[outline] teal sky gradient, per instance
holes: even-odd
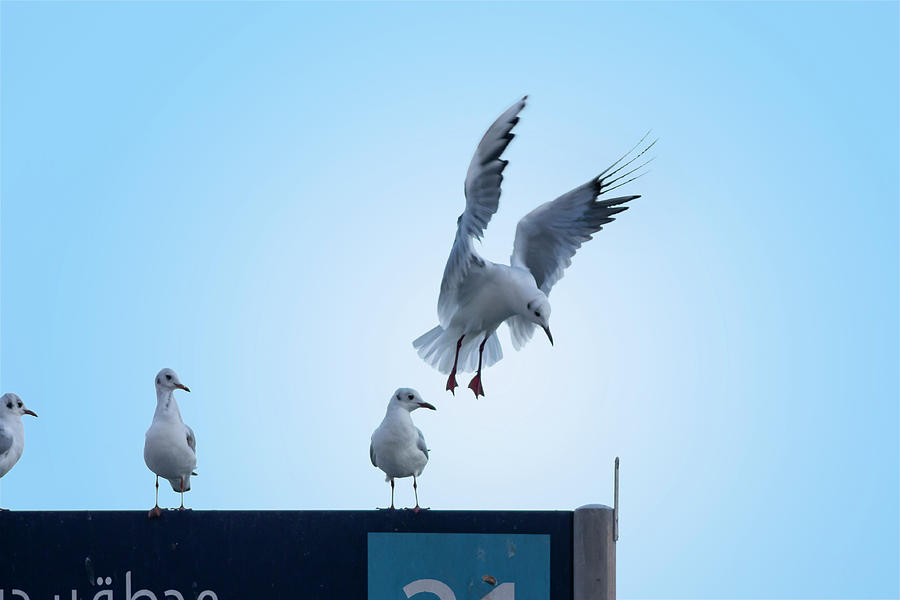
[[[413,414],[434,452],[418,489],[423,503],[439,509],[569,509],[591,502],[612,503],[612,459],[622,460],[618,590],[621,598],[897,598],[900,524],[898,293],[898,3],[456,3],[4,2],[0,4],[0,200],[0,388],[20,394],[41,417],[26,423],[28,444],[22,460],[2,481],[2,505],[14,509],[147,509],[153,501],[153,477],[143,464],[141,444],[154,410],[153,376],[162,366],[174,368],[193,393],[177,395],[185,419],[198,434],[199,474],[187,502],[196,509],[370,508],[387,502],[390,489],[367,459],[368,441],[395,387],[414,386],[439,410]],[[500,210],[491,222],[481,251],[495,262],[509,259],[516,221],[533,207],[589,180],[651,129],[660,139],[650,174],[622,190],[644,196],[581,249],[552,295],[555,348],[538,336],[518,354],[501,330],[505,358],[484,374],[485,400],[443,392],[445,378],[417,358],[410,341],[435,325],[438,285],[464,199],[462,181],[476,143],[494,118],[526,92],[531,97],[509,150]],[[398,503],[412,503],[410,484],[398,485]]]

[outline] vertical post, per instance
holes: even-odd
[[[616,562],[614,532],[614,509],[606,505],[593,504],[577,508],[574,513],[574,529],[573,534],[574,600],[616,600],[615,586]]]
[[[578,508],[574,511],[573,538],[574,600],[616,600],[616,542],[618,538],[618,514],[619,458],[616,456],[614,476],[614,507],[597,504],[586,505]]]
[[[617,542],[619,538],[619,457],[615,457],[614,478],[614,541]]]

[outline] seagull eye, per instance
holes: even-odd
[[[535,316],[539,317],[541,316],[539,311],[535,311]]]
[[[414,395],[413,394],[409,394],[408,397],[409,400],[413,400],[414,399]]]
[[[167,380],[171,380],[172,378],[173,377],[169,374],[167,374],[166,377]]]
[[[21,401],[18,401],[17,405],[21,408],[23,405]]]

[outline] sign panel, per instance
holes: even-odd
[[[368,533],[368,600],[434,600],[434,596],[441,600],[550,600],[550,554],[551,540],[549,535],[502,534]]]
[[[0,512],[0,600],[138,600],[363,599],[372,589],[372,600],[381,599],[368,582],[373,566],[380,564],[375,586],[386,586],[400,595],[384,597],[419,600],[526,600],[532,598],[563,600],[572,599],[572,512],[410,511],[194,511],[166,511],[160,519],[148,520],[145,511],[61,512]],[[406,544],[397,536],[416,535]],[[481,578],[487,575],[497,579],[494,585]],[[484,553],[470,555],[473,544]],[[399,591],[391,588],[401,581]]]

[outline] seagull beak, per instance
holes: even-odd
[[[436,410],[435,406],[429,403],[425,402],[419,402],[418,405],[419,407],[426,408],[433,410]]]
[[[23,413],[26,414],[36,417],[38,417],[38,415],[34,412],[29,409],[25,408],[27,409],[24,409]]]
[[[186,386],[180,383],[177,383],[173,386],[179,389],[181,389],[187,392],[190,392],[190,389]]]
[[[542,327],[546,334],[552,346],[554,344],[553,339],[553,337],[548,326],[543,326]]]

